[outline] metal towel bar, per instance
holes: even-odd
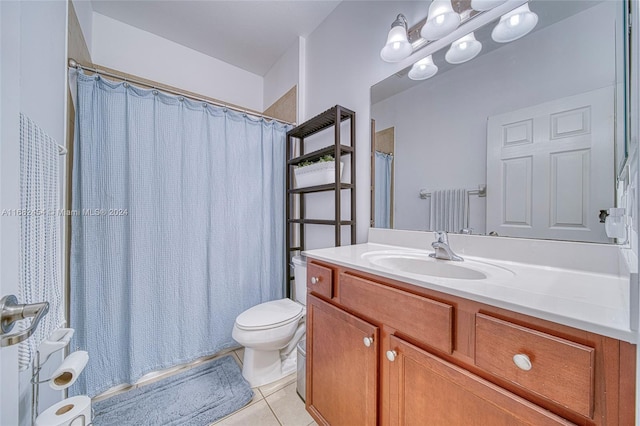
[[[486,189],[487,191],[486,185],[482,184],[480,184],[476,190],[467,190],[467,195],[476,195],[479,197],[485,197],[486,195]],[[420,198],[422,199],[426,199],[432,197],[432,193],[426,189],[420,189],[419,194]]]
[[[466,190],[466,204],[465,209],[466,225],[464,229],[469,226],[470,220],[470,202],[469,195],[476,195],[481,198],[486,197],[487,189],[486,184],[479,184],[477,190]],[[419,194],[420,198],[423,199],[431,198],[432,193],[426,189],[420,189]]]

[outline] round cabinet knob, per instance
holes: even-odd
[[[397,352],[392,350],[390,350],[386,352],[386,356],[389,361],[393,362],[395,359],[397,355]]]
[[[529,357],[525,354],[517,354],[513,356],[513,361],[518,368],[522,370],[527,371],[531,370],[532,366],[532,364]]]
[[[319,283],[320,279],[321,278],[315,277],[311,277],[311,284],[315,284]]]
[[[364,337],[363,341],[365,346],[370,348],[374,341],[373,337]]]

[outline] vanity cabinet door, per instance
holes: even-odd
[[[378,359],[379,335],[378,328],[323,301],[310,294],[308,298],[307,311],[307,349],[306,372],[307,376],[306,401],[307,409],[318,423],[336,426],[364,426],[377,424]]]
[[[390,425],[430,425],[434,426],[479,425],[505,426],[526,425],[569,425],[573,424],[540,407],[513,394],[457,366],[435,356],[394,336],[391,335],[389,352],[385,354],[385,362],[389,363],[389,411]]]

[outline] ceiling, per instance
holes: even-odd
[[[225,0],[127,0],[92,0],[93,11],[170,40],[263,77],[277,61],[295,42],[299,36],[306,37],[336,8],[340,0],[329,1],[303,0],[273,1]]]

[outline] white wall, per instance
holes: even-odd
[[[633,30],[631,48],[631,97],[630,101],[631,117],[636,117],[631,122],[629,138],[629,150],[632,154],[630,158],[630,182],[627,201],[632,219],[632,229],[631,236],[634,259],[638,259],[638,224],[640,216],[640,203],[638,203],[638,197],[640,182],[638,150],[640,149],[640,123],[638,119],[640,113],[640,32]],[[640,419],[640,376],[640,351],[636,351],[636,419]],[[637,310],[640,305],[639,277],[636,273],[631,275],[631,292],[632,298],[635,290],[635,298],[631,300]],[[637,10],[633,10],[631,26],[637,29],[640,25],[640,17]],[[640,329],[639,317],[633,318],[634,309],[632,309],[632,321],[634,318],[636,323],[632,323],[632,328]]]
[[[90,0],[72,0],[73,6],[77,16],[83,36],[88,48],[90,56],[91,55],[92,45],[93,19],[93,10],[92,5]]]
[[[257,75],[163,38],[94,12],[91,54],[93,61],[97,64],[159,82],[247,108],[259,111],[263,111],[263,78]]]
[[[630,80],[630,99],[628,100],[630,107],[630,116],[636,118],[631,121],[629,128],[628,142],[629,160],[628,174],[629,186],[625,195],[625,199],[629,213],[632,217],[631,230],[631,246],[637,258],[639,253],[638,242],[638,236],[640,232],[639,220],[640,216],[639,192],[640,182],[639,164],[640,160],[640,121],[638,118],[640,115],[640,32],[633,30],[631,43]],[[640,27],[640,15],[636,9],[632,15],[631,27],[636,28]],[[640,361],[640,351],[638,351],[638,357]],[[638,412],[640,413],[640,406],[637,406]],[[636,286],[639,278],[636,276]],[[640,378],[640,369],[638,369],[638,374]],[[640,387],[637,390],[640,396]]]
[[[553,25],[542,29],[516,42],[510,43],[464,64],[459,65],[420,84],[372,106],[372,114],[378,129],[395,126],[396,144],[395,201],[395,225],[396,229],[429,230],[429,199],[423,200],[417,196],[421,187],[430,190],[459,188],[476,189],[478,185],[486,183],[486,121],[488,117],[615,84],[616,73],[614,28],[616,5],[612,2],[606,2]],[[477,233],[485,233],[485,200],[471,195],[470,226]],[[610,27],[601,22],[610,22]]]
[[[264,76],[263,111],[270,107],[276,101],[293,87],[299,83],[298,67],[300,56],[300,39],[297,39],[287,50],[283,55],[271,68]]]
[[[304,87],[303,121],[321,113],[335,104],[339,104],[356,112],[357,222],[357,242],[366,241],[370,214],[370,150],[369,131],[370,87],[392,73],[395,66],[382,62],[379,53],[386,40],[388,29],[398,13],[404,13],[411,25],[426,16],[428,5],[423,2],[409,2],[347,1],[340,4],[306,40]],[[308,241],[310,246],[331,246],[333,231],[328,227],[309,227]],[[331,200],[322,199],[319,203],[324,204]]]

